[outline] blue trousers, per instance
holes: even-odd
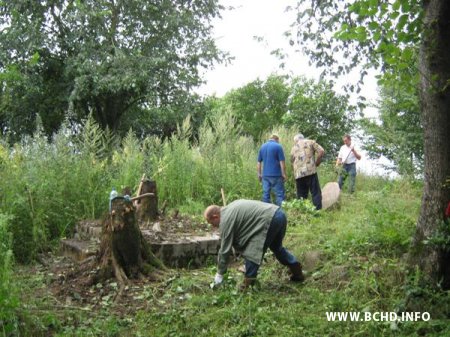
[[[271,203],[271,191],[273,191],[275,196],[275,205],[281,206],[282,202],[285,198],[285,194],[284,181],[282,177],[262,177],[262,187],[263,191],[262,200],[264,202]]]
[[[342,190],[343,185],[347,176],[349,176],[349,193],[353,193],[355,189],[356,171],[356,163],[353,163],[349,164],[345,164],[343,165],[344,173],[339,175],[338,182],[340,189]]]
[[[297,262],[297,260],[288,250],[283,247],[282,242],[285,236],[286,231],[287,219],[285,214],[283,210],[279,208],[274,215],[270,224],[264,246],[263,255],[264,255],[268,248],[273,252],[277,260],[282,264],[287,266],[293,264]],[[245,260],[245,267],[246,269],[245,276],[249,278],[256,278],[260,265],[248,260]]]

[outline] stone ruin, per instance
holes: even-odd
[[[220,246],[220,239],[218,233],[212,232],[207,224],[199,224],[189,217],[182,217],[176,212],[171,216],[164,216],[165,210],[159,212],[157,208],[156,183],[143,179],[138,190],[138,196],[132,199],[136,206],[136,214],[141,232],[145,240],[150,244],[152,252],[168,267],[177,268],[194,268],[203,266],[209,261],[215,260]],[[81,262],[90,257],[97,255],[99,251],[102,232],[102,220],[85,220],[77,223],[75,230],[75,234],[73,238],[61,240],[61,250],[62,254],[71,258],[76,261]]]

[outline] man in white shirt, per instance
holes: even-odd
[[[356,167],[356,161],[361,159],[361,155],[356,151],[355,147],[351,143],[351,136],[346,134],[343,138],[344,145],[341,146],[338,156],[336,164],[337,167],[343,165],[343,169],[339,175],[338,183],[341,190],[347,175],[350,175],[349,192],[353,193],[355,189]]]

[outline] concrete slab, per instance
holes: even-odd
[[[196,235],[182,234],[178,237],[167,240],[162,240],[165,234],[161,232],[156,233],[148,229],[143,229],[142,233],[145,239],[150,243],[153,253],[164,262],[166,266],[178,268],[191,267],[189,268],[202,267],[211,258],[216,258],[220,246],[220,238],[218,234],[208,234],[204,236]],[[74,260],[79,262],[97,253],[99,246],[101,231],[101,225],[95,222],[86,222],[80,222],[77,226],[77,239],[71,239],[61,240],[61,251],[63,255],[70,257]]]
[[[85,220],[77,223],[75,227],[76,233],[79,238],[84,240],[88,240],[94,237],[99,239],[101,238],[102,228],[102,224],[100,220]]]
[[[98,241],[94,240],[85,240],[69,239],[65,239],[60,241],[60,247],[62,255],[69,257],[78,262],[80,262],[91,256],[96,255],[99,247]]]
[[[176,242],[165,241],[160,243],[156,242],[150,242],[154,254],[162,260],[167,266],[179,268],[186,267],[200,267],[204,265],[209,258],[217,256],[218,251],[220,247],[220,240],[219,236],[208,236],[204,237],[195,236],[191,237],[185,237]]]

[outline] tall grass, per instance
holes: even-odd
[[[25,139],[10,149],[9,153],[4,159],[1,183],[2,197],[0,205],[0,212],[13,215],[11,230],[13,234],[13,249],[18,261],[27,262],[39,253],[52,247],[53,242],[65,235],[70,234],[77,219],[85,217],[95,217],[100,215],[106,204],[105,200],[110,186],[110,177],[107,168],[107,157],[104,135],[90,118],[85,123],[81,132],[76,135],[64,126],[50,143],[39,130],[31,137]]]
[[[233,200],[239,198],[257,198],[259,188],[256,172],[256,161],[257,151],[251,138],[242,136],[240,129],[231,115],[226,114],[214,116],[211,121],[211,127],[204,125],[200,131],[198,148],[199,154],[203,159],[205,167],[205,177],[208,183],[210,191],[208,198],[212,198],[212,200],[204,200],[217,202],[220,200],[220,192],[222,188],[225,192],[227,200]]]
[[[210,203],[222,204],[222,189],[228,202],[239,198],[260,199],[261,189],[256,173],[256,158],[260,144],[255,144],[251,138],[244,136],[231,114],[214,115],[199,129],[198,137],[194,139],[188,117],[172,137],[164,140],[153,137],[138,139],[131,130],[123,140],[115,138],[108,130],[103,131],[90,116],[82,125],[75,127],[64,125],[50,141],[42,134],[39,123],[35,134],[10,147],[3,140],[0,150],[2,168],[0,186],[1,191],[0,212],[14,217],[10,227],[13,239],[12,248],[19,262],[29,262],[40,253],[51,249],[60,238],[71,234],[77,221],[83,218],[99,218],[107,209],[109,192],[113,186],[118,190],[128,187],[135,192],[142,174],[158,182],[159,200],[166,201],[169,207],[198,212]],[[285,129],[275,130],[280,136],[288,158],[294,131]],[[293,180],[287,183],[287,189],[293,191]]]
[[[138,139],[131,130],[123,139],[117,139],[108,130],[103,131],[90,116],[82,125],[75,128],[65,124],[49,142],[40,130],[39,123],[35,134],[8,148],[3,141],[0,152],[2,166],[0,186],[2,193],[0,201],[0,212],[14,216],[11,226],[14,253],[20,263],[30,261],[39,253],[51,249],[60,238],[71,234],[77,221],[83,218],[97,218],[107,211],[109,192],[113,186],[120,192],[125,186],[136,192],[142,174],[156,181],[158,186],[159,200],[167,203],[168,207],[199,213],[208,204],[222,204],[222,189],[227,202],[240,198],[261,199],[261,187],[256,174],[257,153],[260,147],[273,133],[278,134],[285,152],[288,180],[285,185],[288,199],[295,198],[295,183],[289,158],[294,136],[298,130],[281,127],[266,133],[259,143],[255,144],[251,137],[245,137],[230,113],[212,115],[199,129],[197,137],[193,137],[190,119],[186,119],[173,136],[164,140],[153,137]],[[318,171],[322,185],[336,178],[331,165],[326,163]]]
[[[17,321],[16,313],[15,311],[18,306],[17,288],[14,284],[12,277],[12,267],[13,259],[11,247],[12,243],[11,236],[9,229],[9,225],[12,219],[10,217],[0,213],[0,334],[4,336],[8,336],[16,329]]]

